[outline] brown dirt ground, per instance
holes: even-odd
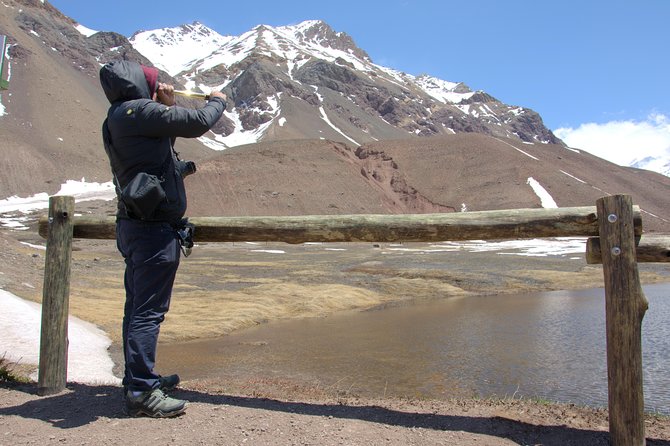
[[[228,377],[214,381],[189,381],[173,394],[190,402],[186,414],[173,420],[130,419],[123,414],[120,387],[70,383],[62,394],[38,397],[35,383],[20,385],[0,384],[0,445],[47,443],[86,445],[91,444],[156,444],[393,445],[602,445],[609,444],[607,411],[571,405],[511,398],[487,399],[430,400],[364,397],[334,389],[323,389],[308,383],[260,377]],[[269,263],[265,254],[255,253],[245,244],[208,244],[199,247],[181,266],[175,291],[175,303],[162,334],[163,342],[179,342],[189,339],[222,335],[244,326],[272,319],[319,316],[344,309],[360,309],[398,304],[404,295],[419,300],[490,293],[595,287],[602,286],[602,269],[583,262],[509,256],[476,256],[477,263],[465,253],[449,254],[448,269],[437,266],[448,259],[425,262],[426,256],[390,255],[387,246],[363,245],[343,252],[312,249],[308,246],[263,244],[259,249],[283,249],[288,253]],[[111,241],[75,241],[70,302],[71,313],[100,325],[115,342],[111,352],[118,364],[118,329],[122,297],[122,263]],[[21,243],[44,244],[33,230],[21,233],[2,230],[0,234],[0,287],[30,300],[40,300],[44,258],[42,252]],[[647,413],[645,426],[648,445],[670,445],[670,418]],[[643,284],[669,280],[668,266],[640,265]],[[345,293],[352,299],[334,306],[311,299],[316,294]],[[215,319],[206,324],[198,319],[224,305],[236,316]],[[282,295],[299,300],[298,310],[280,305]],[[192,301],[203,307],[195,311]]]
[[[381,400],[362,399],[354,396],[328,395],[292,384],[262,381],[253,382],[220,384],[204,383],[176,390],[173,395],[189,401],[186,414],[174,419],[127,418],[121,411],[122,397],[118,387],[71,384],[63,393],[46,397],[36,396],[34,385],[0,388],[0,445],[21,445],[38,443],[84,445],[114,444],[141,445],[152,444],[307,445],[491,445],[609,445],[608,420],[606,411],[526,400],[453,400],[441,401],[385,399]],[[644,423],[648,445],[670,445],[670,423],[667,418],[647,415]]]

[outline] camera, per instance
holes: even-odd
[[[192,239],[194,226],[191,224],[189,224],[184,227],[177,230],[181,245],[187,248],[192,248],[194,244]]]
[[[176,162],[176,166],[178,170],[182,177],[183,178],[196,172],[196,166],[194,162],[192,161],[187,161],[177,160]]]
[[[191,253],[192,249],[194,245],[193,238],[195,227],[193,224],[189,223],[187,218],[181,220],[180,226],[179,226],[176,231],[179,238],[180,247],[185,257],[188,257]]]

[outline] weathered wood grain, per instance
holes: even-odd
[[[65,389],[67,376],[68,319],[69,294],[73,230],[74,200],[71,196],[52,196],[49,201],[48,231],[44,278],[40,343],[40,353],[38,379],[38,394],[45,395],[58,393]]]
[[[606,299],[606,321],[609,419],[611,442],[613,446],[641,446],[645,444],[644,425],[644,400],[643,395],[641,325],[648,303],[642,291],[636,259],[636,242],[632,198],[626,195],[616,195],[602,198],[597,201]]]
[[[651,263],[657,263],[670,262],[670,236],[656,235],[649,235],[645,234],[640,238],[636,248],[636,259],[638,263],[644,262]],[[601,246],[599,237],[592,237],[587,240],[586,253],[586,259],[588,264],[598,264],[602,263],[602,257]]]
[[[194,217],[189,219],[196,227],[194,238],[196,242],[276,241],[294,244],[308,242],[381,242],[443,241],[509,239],[570,236],[598,236],[596,206],[590,207],[573,207],[553,209],[523,209],[456,213],[383,215],[322,215],[300,216],[234,217]],[[74,238],[111,239],[115,238],[115,217],[79,216],[75,218]],[[642,233],[641,220],[638,207],[635,218],[637,232]],[[46,237],[46,219],[41,219],[39,229],[40,235]]]

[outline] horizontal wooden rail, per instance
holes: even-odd
[[[196,226],[194,237],[195,242],[277,241],[293,244],[308,242],[394,242],[510,239],[571,236],[599,236],[596,206],[547,209],[522,209],[455,213],[382,215],[331,215],[240,217],[193,217],[188,220]],[[92,239],[115,239],[115,217],[77,216],[74,220],[74,237]],[[635,232],[638,236],[643,232],[639,208],[634,206]],[[48,226],[46,218],[42,218],[39,223],[39,232],[42,237],[46,237]]]
[[[644,235],[639,241],[636,247],[636,258],[637,262],[670,262],[670,236]],[[588,264],[602,264],[601,242],[599,237],[592,237],[587,240],[586,253],[586,260]]]

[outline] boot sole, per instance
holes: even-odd
[[[155,411],[151,411],[140,408],[136,409],[128,409],[127,412],[128,416],[133,417],[139,417],[144,416],[154,418],[170,418],[179,416],[185,413],[186,408],[185,406],[180,409],[175,410],[171,411],[160,411],[162,410]]]

